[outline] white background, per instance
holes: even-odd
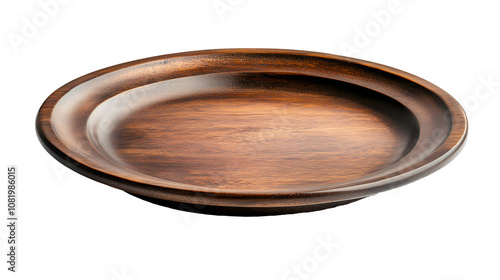
[[[4,1],[0,4],[1,38],[1,155],[2,177],[6,179],[6,165],[15,164],[19,167],[19,230],[18,273],[9,273],[5,262],[0,265],[1,279],[264,279],[429,279],[452,280],[479,279],[500,279],[500,185],[499,181],[500,59],[500,18],[498,1],[419,1],[401,0],[389,8],[390,0],[364,1],[267,1],[262,0],[148,1],[71,1],[51,7],[50,16],[36,0]],[[469,117],[470,130],[467,144],[457,158],[441,170],[412,184],[342,207],[311,213],[280,216],[243,218],[191,214],[153,205],[79,175],[56,162],[40,145],[35,134],[35,116],[40,105],[51,92],[72,79],[101,68],[136,59],[174,52],[231,47],[256,47],[297,49],[339,54],[345,54],[395,67],[426,79],[447,91],[463,104]],[[5,259],[7,230],[4,219],[0,228],[0,259]],[[325,258],[318,260],[315,253],[328,238],[335,244]],[[1,216],[6,216],[6,184],[4,180],[0,204]],[[23,35],[27,22],[35,24],[36,30]],[[374,14],[388,14],[390,18],[376,23]],[[302,275],[293,274],[292,267],[308,270]],[[494,84],[486,88],[481,80],[489,80]],[[349,45],[354,53],[343,50]]]

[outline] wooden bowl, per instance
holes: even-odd
[[[179,53],[143,59],[114,66],[91,73],[70,82],[54,92],[41,107],[36,122],[39,139],[49,153],[65,165],[83,175],[155,203],[187,211],[229,215],[268,215],[318,210],[343,204],[405,184],[431,173],[450,161],[462,147],[467,133],[466,115],[456,100],[439,88],[420,78],[396,69],[370,62],[327,54],[289,50],[257,49],[227,49]]]

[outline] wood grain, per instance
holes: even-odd
[[[467,130],[466,117],[459,104],[448,94],[426,81],[396,69],[368,62],[325,54],[285,50],[232,49],[192,52],[155,57],[106,68],[74,80],[53,93],[42,106],[37,117],[37,130],[41,143],[55,158],[79,173],[152,202],[187,211],[229,215],[259,215],[291,213],[318,210],[344,204],[404,184],[433,172],[453,158],[463,145]]]

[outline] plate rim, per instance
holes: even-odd
[[[308,205],[312,203],[325,203],[329,201],[340,201],[364,197],[397,187],[425,176],[444,166],[458,154],[465,144],[468,132],[468,121],[465,112],[458,102],[449,94],[435,85],[417,76],[395,68],[373,62],[333,54],[289,49],[249,48],[239,48],[235,49],[214,49],[184,52],[155,56],[131,61],[104,68],[90,73],[70,81],[52,93],[41,106],[36,117],[36,130],[38,138],[46,150],[55,158],[64,165],[85,176],[105,184],[134,194],[173,201],[184,202],[202,203],[212,205],[240,205],[247,202],[247,207],[258,207],[267,206],[268,202],[286,198],[289,202],[281,202],[282,206]],[[302,191],[296,193],[288,191],[279,192],[275,191],[246,193],[216,189],[203,191],[204,196],[196,197],[200,192],[176,187],[154,185],[113,175],[84,164],[76,153],[71,153],[71,148],[66,146],[58,137],[56,132],[50,123],[52,112],[57,103],[65,94],[78,85],[107,73],[144,63],[171,58],[223,53],[237,53],[241,54],[252,53],[290,54],[311,57],[317,57],[358,64],[374,70],[379,70],[395,75],[425,88],[440,98],[451,112],[451,117],[453,121],[451,130],[445,141],[434,151],[420,162],[416,169],[410,164],[411,169],[400,174],[384,177],[377,177],[375,181],[362,184],[349,185],[324,190]],[[70,150],[63,151],[64,147]]]

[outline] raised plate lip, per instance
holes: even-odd
[[[282,49],[255,49],[240,48],[236,49],[217,49],[183,52],[157,56],[127,62],[98,70],[73,80],[59,88],[44,101],[37,115],[36,122],[37,136],[46,150],[59,161],[71,169],[87,177],[134,194],[173,201],[199,203],[211,205],[236,205],[245,200],[245,207],[268,207],[262,203],[271,200],[275,201],[281,198],[287,198],[289,202],[281,202],[269,207],[278,205],[285,206],[307,205],[313,203],[323,203],[361,198],[405,184],[425,176],[443,166],[454,158],[462,148],[466,139],[468,128],[468,122],[464,110],[454,98],[443,90],[428,81],[398,69],[384,65],[359,59],[324,53],[298,50]],[[203,197],[195,197],[199,192],[174,186],[161,186],[149,184],[116,176],[82,163],[81,157],[60,141],[51,125],[46,125],[43,121],[51,118],[52,110],[56,104],[65,94],[78,85],[102,75],[113,71],[149,62],[177,57],[183,57],[226,53],[251,54],[287,54],[329,59],[361,65],[376,70],[386,72],[417,84],[432,92],[443,101],[451,113],[452,127],[450,134],[438,149],[408,170],[403,170],[398,174],[379,178],[373,181],[360,184],[346,184],[345,186],[322,190],[295,193],[287,192],[253,192],[249,193],[220,190],[206,190]]]

